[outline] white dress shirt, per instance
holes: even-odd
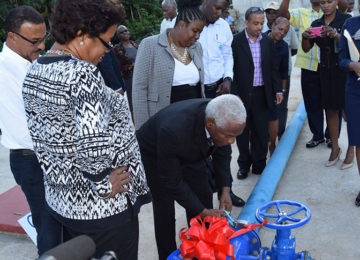
[[[233,78],[233,57],[231,45],[232,44],[233,36],[229,26],[227,22],[224,19],[220,18],[213,24],[209,24],[208,26],[205,26],[200,36],[199,42],[201,43],[203,50],[203,55],[204,73],[205,77],[204,84],[210,84],[215,82],[222,78],[228,77]]]
[[[26,119],[22,93],[23,82],[31,63],[6,46],[4,42],[2,51],[0,55],[0,128],[2,132],[1,142],[3,146],[9,149],[33,149],[33,144],[30,136]]]
[[[168,20],[164,18],[161,23],[160,30],[160,34],[166,31],[166,29],[170,28],[174,28],[176,21],[176,17],[171,20]]]

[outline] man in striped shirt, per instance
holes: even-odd
[[[241,135],[237,137],[237,144],[239,151],[239,155],[238,159],[239,169],[237,176],[238,179],[246,179],[251,166],[253,174],[261,174],[266,165],[266,159],[268,148],[268,116],[270,108],[281,103],[283,98],[278,69],[275,63],[275,48],[273,40],[261,32],[264,24],[264,10],[259,7],[251,7],[246,11],[245,18],[246,29],[235,36],[232,45],[234,60],[234,80],[232,86],[232,91],[240,97],[244,103],[247,113],[246,127]]]

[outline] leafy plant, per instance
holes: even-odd
[[[160,24],[162,19],[162,14],[160,6],[161,0],[119,0],[124,5],[127,16],[124,23],[128,28],[134,41],[140,42],[144,37],[159,33]],[[43,15],[48,28],[49,26],[48,20],[51,15],[56,0],[0,0],[0,49],[2,49],[2,44],[6,39],[6,33],[4,27],[5,18],[10,9],[23,5],[31,5]],[[53,43],[53,38],[46,39],[46,49],[50,48]],[[118,39],[114,39],[115,43]]]

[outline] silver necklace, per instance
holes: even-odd
[[[48,54],[55,54],[61,56],[73,56],[73,54],[67,51],[63,50],[49,50],[45,53]]]

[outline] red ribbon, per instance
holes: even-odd
[[[231,245],[230,240],[232,238],[243,234],[264,225],[268,221],[264,221],[262,224],[254,225],[246,225],[241,229],[237,231],[230,227],[226,218],[221,218],[217,216],[209,217],[205,217],[203,220],[198,216],[190,220],[190,228],[184,228],[180,230],[180,238],[183,242],[180,246],[180,250],[182,257],[186,259],[195,257],[202,260],[225,260],[228,255],[233,260],[235,260],[234,253],[234,245]],[[208,228],[205,227],[205,223],[209,224]]]

